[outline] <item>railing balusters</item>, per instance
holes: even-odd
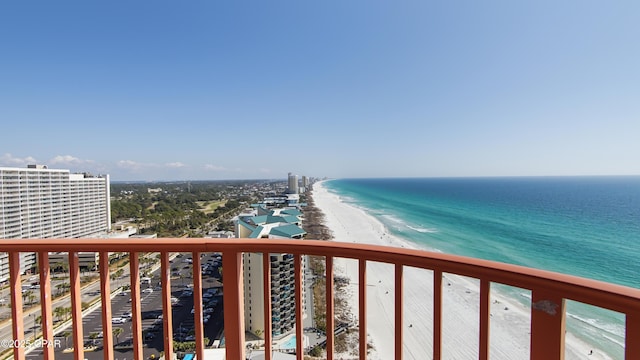
[[[111,334],[112,334],[112,327],[111,320],[112,316],[111,299],[110,275],[109,262],[109,252],[100,252],[99,257],[100,288],[101,300],[101,310],[103,335],[102,339],[103,343],[103,360],[111,360],[114,358],[113,341]]]
[[[139,261],[138,252],[130,252],[129,258],[130,264],[130,272],[131,302],[132,322],[131,326],[132,332],[133,344],[134,360],[143,360],[143,351],[142,347],[143,345],[141,331],[141,305],[140,301],[141,297],[140,286],[140,282]]]
[[[296,355],[297,359],[302,360],[304,351],[303,342],[303,299],[302,295],[303,287],[302,275],[303,277],[301,254],[294,254],[295,287],[295,304],[296,320],[295,324],[296,330]]]
[[[226,358],[229,359],[245,359],[244,308],[243,285],[242,253],[236,250],[223,251],[223,291],[224,295],[223,300]]]
[[[327,360],[333,360],[334,356],[334,337],[335,333],[334,308],[334,280],[333,257],[327,255],[325,264],[326,274],[325,284],[326,290],[326,320],[325,324],[326,332],[326,342]]]
[[[433,295],[433,360],[441,360],[442,352],[442,281],[443,275],[440,270],[433,270],[433,275],[434,280]]]
[[[264,292],[263,296],[264,304],[264,329],[265,351],[265,360],[272,360],[272,311],[271,288],[271,262],[270,253],[266,252],[263,255],[263,284]]]
[[[565,353],[564,345],[565,339],[565,301],[563,297],[558,294],[542,291],[544,290],[532,289],[532,295],[531,318],[531,360],[541,360],[564,359]]]
[[[194,286],[203,291],[198,257],[200,252],[212,248],[222,249],[224,256],[224,307],[226,351],[227,359],[244,359],[245,354],[242,252],[248,251],[263,253],[265,276],[265,305],[270,304],[270,252],[294,254],[295,265],[296,345],[299,360],[303,357],[303,329],[302,320],[303,298],[303,253],[325,257],[327,265],[326,281],[327,309],[327,359],[335,358],[334,275],[334,257],[358,260],[359,324],[359,359],[367,359],[367,261],[391,264],[395,265],[395,359],[403,359],[403,274],[405,266],[432,270],[434,279],[433,296],[433,359],[442,359],[442,323],[444,274],[455,274],[480,279],[480,300],[479,359],[490,359],[490,307],[492,282],[521,287],[532,291],[531,321],[531,360],[563,359],[565,336],[565,298],[626,314],[626,359],[640,359],[640,291],[636,289],[511,265],[406,249],[386,248],[368,245],[330,242],[259,239],[208,240],[200,239],[159,239],[157,243],[133,239],[106,242],[93,239],[19,239],[1,239],[0,250],[8,253],[10,294],[13,338],[19,345],[30,339],[25,337],[20,258],[21,252],[37,252],[40,271],[40,286],[43,339],[53,343],[53,327],[51,283],[48,252],[68,252],[71,296],[74,359],[84,359],[81,291],[78,252],[94,250],[100,252],[100,267],[104,355],[104,360],[110,360],[114,357],[110,318],[109,252],[115,249],[129,252],[134,345],[134,359],[143,360],[143,346],[141,325],[139,252],[162,251],[161,258],[163,293],[163,309],[165,313],[165,356],[172,357],[171,305],[169,251],[190,251],[194,253]],[[265,323],[266,358],[271,357],[271,327]],[[22,346],[14,346],[12,351],[15,360],[24,360],[26,349]],[[48,360],[53,358],[53,347],[47,347],[41,356]],[[271,309],[265,306],[266,319],[271,319]],[[202,350],[204,346],[198,343],[196,352]]]
[[[397,262],[395,265],[395,337],[395,360],[401,360],[403,356],[403,333],[404,335],[403,321],[403,265]]]
[[[367,323],[366,314],[367,316],[366,307],[366,259],[360,257],[359,262],[359,360],[366,360],[367,354]]]
[[[480,318],[479,341],[479,360],[489,360],[490,332],[490,282],[485,279],[481,279],[480,284],[480,297],[479,314]]]
[[[11,297],[12,330],[13,338],[12,340],[20,344],[24,342],[24,323],[23,316],[22,291],[22,287],[20,275],[21,271],[20,267],[20,252],[12,252],[8,252],[10,277]],[[25,350],[23,346],[14,346],[13,349],[14,359],[24,359],[25,354]]]
[[[170,253],[166,251],[160,252],[161,268],[161,273],[160,273],[163,298],[162,300],[163,314],[163,336],[165,359],[173,359],[173,324],[171,298],[170,264],[169,257]],[[194,298],[196,293],[194,288]]]
[[[69,252],[68,256],[69,262],[70,286],[72,313],[73,332],[74,354],[74,359],[79,360],[84,360],[84,339],[82,317],[81,285],[80,276],[79,261],[77,252]]]

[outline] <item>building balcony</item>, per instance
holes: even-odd
[[[203,284],[199,254],[219,252],[223,254],[223,309],[226,359],[245,359],[245,339],[242,253],[263,253],[264,285],[270,284],[269,253],[289,253],[293,260],[295,269],[292,317],[297,339],[296,352],[298,359],[303,359],[303,267],[303,255],[324,256],[326,263],[326,284],[334,284],[334,258],[353,259],[358,265],[358,305],[359,359],[367,359],[367,264],[374,262],[391,264],[395,285],[390,295],[395,301],[395,325],[392,329],[395,359],[402,359],[406,315],[403,310],[403,273],[411,267],[430,271],[433,282],[433,298],[427,302],[433,314],[433,334],[423,340],[430,343],[433,352],[426,357],[442,359],[443,330],[443,295],[447,289],[442,274],[454,274],[476,279],[480,285],[478,309],[478,359],[487,360],[491,352],[490,331],[490,290],[493,283],[531,290],[530,322],[530,360],[564,359],[565,301],[571,300],[622,313],[626,317],[624,353],[626,359],[640,359],[640,290],[561,274],[481,260],[416,250],[325,241],[252,239],[181,239],[34,239],[0,240],[0,252],[8,253],[11,312],[11,330],[15,344],[28,344],[31,334],[25,334],[25,323],[32,321],[23,309],[22,283],[20,271],[20,252],[38,252],[41,331],[37,335],[44,359],[55,359],[55,347],[41,345],[54,343],[52,283],[48,258],[48,252],[69,252],[70,299],[71,307],[70,347],[74,347],[73,359],[85,359],[84,343],[87,335],[83,328],[79,252],[100,252],[99,278],[104,359],[116,359],[115,341],[112,335],[111,284],[108,264],[109,252],[129,252],[132,344],[134,359],[145,360],[142,324],[141,300],[144,294],[141,290],[138,254],[145,252],[160,252],[163,342],[165,359],[173,359],[173,325],[171,297],[170,256],[176,252],[192,252],[193,263],[195,351],[197,359],[204,359],[202,290]],[[334,359],[334,330],[336,326],[334,312],[334,286],[326,286],[327,359]],[[267,359],[271,358],[272,334],[280,332],[271,325],[275,319],[269,307],[265,307],[265,342]],[[17,346],[6,350],[17,360],[25,360],[29,349]],[[265,286],[265,303],[272,299],[269,286]]]

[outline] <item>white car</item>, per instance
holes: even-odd
[[[147,288],[142,291],[144,293],[153,293],[154,289],[153,291],[153,288]]]
[[[126,323],[127,320],[124,318],[120,317],[119,317],[112,318],[112,324],[122,324]]]

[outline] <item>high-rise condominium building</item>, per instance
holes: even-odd
[[[0,167],[0,239],[67,238],[85,237],[107,232],[111,229],[110,204],[110,183],[108,175],[100,176],[72,173],[68,170],[52,169],[39,165],[30,165],[26,168],[16,168]],[[21,270],[24,272],[34,267],[36,258],[34,253],[21,253]],[[8,253],[0,253],[0,281],[8,280]]]
[[[288,176],[288,188],[287,192],[290,194],[297,194],[299,193],[298,184],[298,176],[291,173],[289,173]]]
[[[256,253],[243,253],[245,328],[249,331],[260,336],[264,336],[265,326],[265,321],[271,321],[272,335],[277,337],[291,332],[295,325],[295,260],[293,254],[273,253],[269,255],[269,266],[271,277],[271,284],[270,282],[272,319],[264,319],[264,308],[263,255]],[[241,214],[236,224],[236,236],[242,238],[302,239],[306,232],[300,227],[302,214],[298,209],[274,209],[268,210],[263,207],[258,207],[255,214]],[[306,297],[303,276],[303,287],[301,291],[302,297]],[[304,271],[306,262],[303,258],[302,265],[302,274]],[[302,309],[305,314],[306,309]]]

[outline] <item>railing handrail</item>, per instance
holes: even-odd
[[[51,252],[98,252],[119,249],[123,252],[181,252],[185,251],[212,252],[232,251],[236,252],[277,253],[285,253],[338,257],[388,263],[399,263],[407,266],[450,273],[528,289],[544,287],[551,291],[562,291],[565,298],[625,313],[634,312],[640,314],[640,289],[561,273],[486,260],[422,250],[332,241],[272,239],[166,238],[142,239],[104,239],[85,238],[81,239],[0,239],[0,252],[36,252],[45,250]]]

